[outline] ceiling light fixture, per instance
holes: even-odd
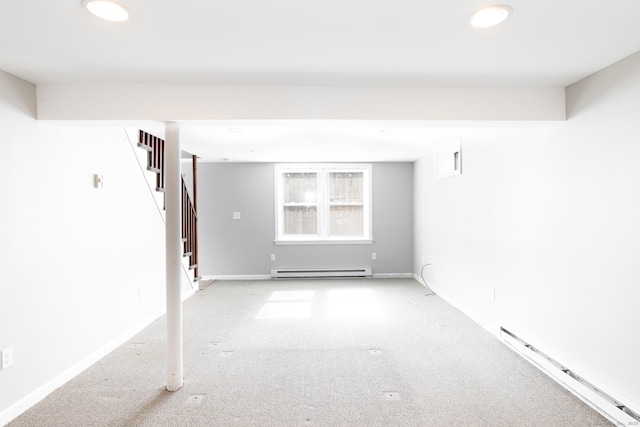
[[[501,5],[495,5],[480,9],[473,14],[470,19],[470,23],[473,27],[480,28],[485,28],[494,26],[502,22],[508,18],[513,11],[509,6]]]
[[[119,22],[126,21],[129,17],[127,10],[120,4],[112,0],[83,0],[82,4],[89,12],[98,17],[106,20]]]

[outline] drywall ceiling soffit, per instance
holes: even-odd
[[[129,126],[138,121],[143,129],[162,137],[162,119],[179,122],[183,148],[200,156],[202,161],[265,162],[362,161],[415,161],[440,145],[478,134],[474,129],[521,127],[538,127],[564,120],[564,89],[481,88],[477,89],[419,88],[340,88],[253,86],[249,87],[187,86],[156,87],[152,85],[43,85],[38,87],[38,112],[40,119],[47,122],[105,124]]]

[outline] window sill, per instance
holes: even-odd
[[[363,239],[341,240],[332,240],[326,239],[328,240],[274,240],[275,245],[346,245],[364,245],[373,244],[373,239]]]

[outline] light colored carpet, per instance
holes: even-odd
[[[476,426],[608,426],[612,424],[519,357],[490,334],[436,296],[426,296],[428,290],[413,280],[334,280],[238,282],[217,281],[188,300],[184,306],[185,364],[185,387],[171,394],[164,389],[165,319],[161,319],[8,425],[12,427],[31,426]]]

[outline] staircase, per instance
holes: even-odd
[[[195,203],[196,181],[195,165],[197,164],[196,156],[193,156],[194,171],[193,178],[194,201],[191,200],[184,177],[182,175],[182,230],[183,256],[188,259],[188,269],[194,271],[194,281],[198,281],[200,278],[198,274],[198,258],[197,215]],[[165,141],[162,139],[140,130],[137,146],[147,151],[147,170],[156,174],[156,186],[155,190],[162,193],[165,191],[164,170],[164,147]]]

